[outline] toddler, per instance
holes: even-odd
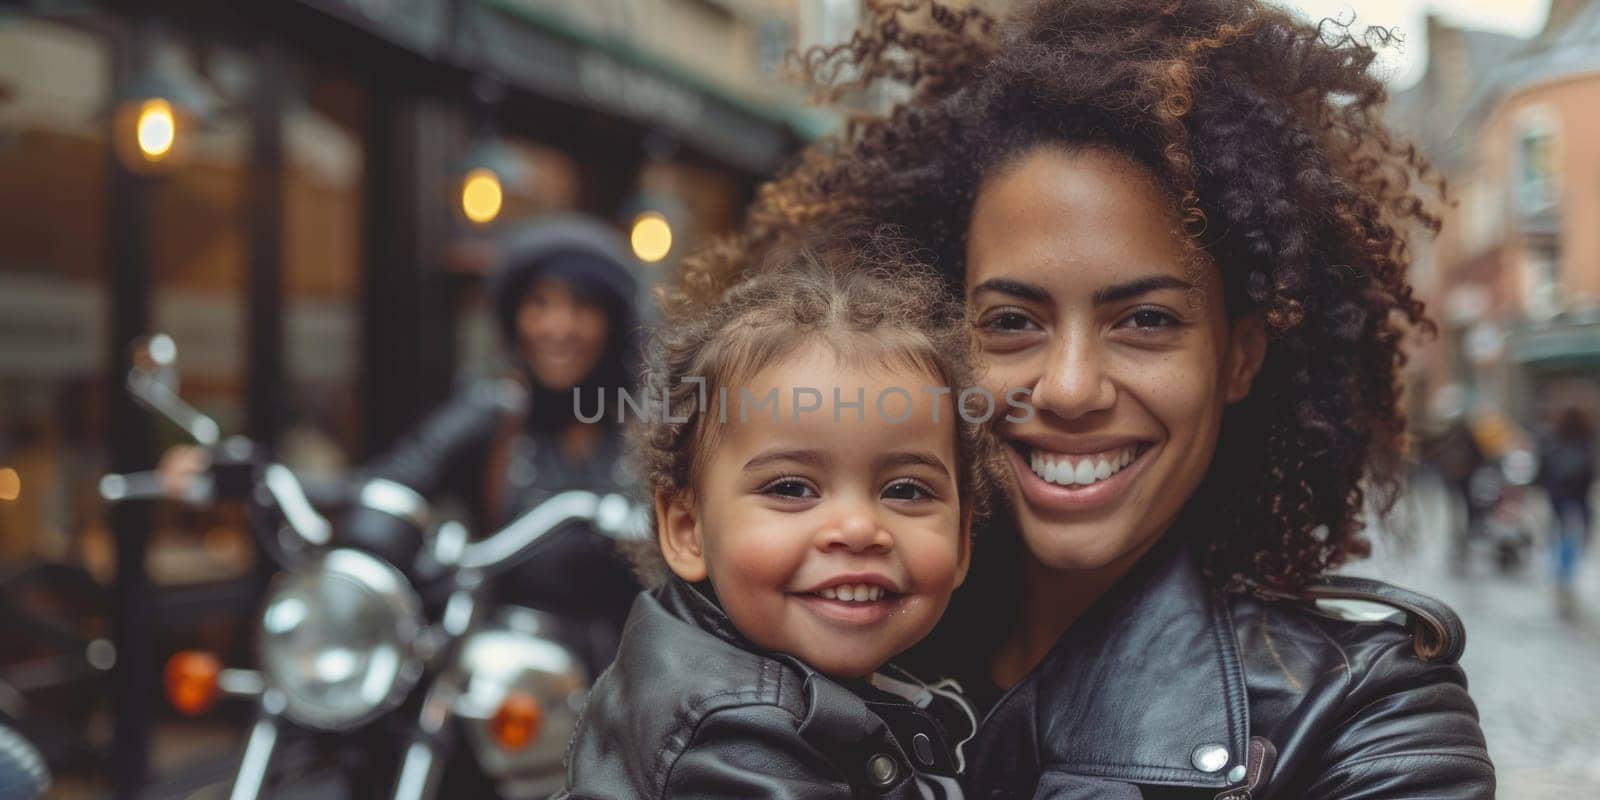
[[[616,662],[596,682],[568,753],[568,796],[575,798],[755,797],[959,797],[960,743],[971,736],[976,720],[950,682],[928,686],[886,663],[930,633],[968,569],[970,528],[986,497],[992,446],[978,422],[980,409],[957,413],[963,387],[973,385],[968,354],[970,327],[960,302],[894,243],[874,234],[775,255],[716,301],[671,312],[654,340],[645,394],[665,400],[637,431],[635,451],[654,497],[656,537],[642,563],[659,578],[632,608]]]

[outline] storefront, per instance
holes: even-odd
[[[0,563],[77,565],[109,589],[104,615],[85,635],[108,637],[118,649],[103,699],[79,721],[85,745],[67,779],[132,795],[148,781],[189,781],[207,758],[230,751],[233,730],[187,757],[160,746],[158,671],[164,653],[201,642],[237,653],[265,571],[235,511],[103,507],[95,492],[101,473],[149,469],[178,434],[133,405],[121,388],[131,342],[148,331],[165,330],[178,344],[184,395],[229,430],[272,443],[280,460],[307,472],[336,473],[374,453],[445,396],[460,376],[495,369],[495,349],[481,305],[482,260],[463,256],[500,226],[555,209],[576,209],[617,221],[647,197],[671,195],[680,243],[732,226],[757,182],[814,129],[800,112],[756,106],[614,42],[595,40],[513,2],[307,0],[301,3],[36,4],[34,11],[0,12]],[[459,211],[462,164],[487,139],[509,154],[521,179],[507,185],[493,224],[475,224]],[[168,130],[139,116],[150,82],[193,90],[197,99],[172,97]]]

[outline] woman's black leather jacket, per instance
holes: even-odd
[[[968,797],[1282,798],[1300,800],[1359,800],[1369,798],[1492,799],[1496,780],[1464,675],[1456,662],[1464,647],[1463,628],[1451,609],[1429,598],[1374,581],[1328,578],[1299,597],[1271,601],[1216,592],[1204,581],[1190,547],[1165,545],[1150,554],[1062,638],[1034,671],[1000,698],[986,715],[969,756]],[[1356,621],[1329,607],[1348,599],[1376,602],[1398,613],[1386,620]],[[1106,779],[1123,784],[1121,795],[1106,791]]]

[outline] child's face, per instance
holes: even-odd
[[[745,421],[740,421],[740,387],[729,387],[726,417],[695,480],[694,498],[657,497],[661,545],[674,572],[691,583],[709,577],[731,621],[755,645],[796,656],[825,674],[843,678],[865,676],[924,637],[940,618],[955,587],[964,579],[969,559],[968,524],[957,497],[955,405],[948,395],[937,398],[921,389],[934,381],[920,370],[886,365],[864,369],[840,365],[827,349],[812,346],[766,368],[746,384],[750,400]],[[768,408],[754,406],[777,389],[777,421]],[[814,395],[802,394],[796,420],[796,388],[820,392],[820,408]],[[881,416],[876,398],[892,386],[908,392],[885,394]],[[861,391],[867,400],[859,410],[852,405]],[[835,409],[834,387],[842,403]]]

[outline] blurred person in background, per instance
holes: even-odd
[[[1485,462],[1484,454],[1478,444],[1463,408],[1453,407],[1438,415],[1441,425],[1423,437],[1422,450],[1424,459],[1436,467],[1441,481],[1452,504],[1457,504],[1465,511],[1459,523],[1450,527],[1452,568],[1458,573],[1465,571],[1470,533],[1477,527],[1479,512],[1471,498],[1469,489],[1472,477]]]
[[[477,536],[489,534],[556,493],[573,489],[625,493],[631,482],[621,466],[622,432],[613,414],[589,424],[578,419],[575,389],[588,405],[605,389],[608,396],[634,384],[638,347],[637,288],[626,243],[603,223],[587,218],[566,215],[525,225],[506,234],[500,242],[500,263],[487,285],[495,320],[516,365],[509,375],[470,383],[362,471],[364,476],[396,481],[431,499],[447,494],[467,507]],[[568,626],[567,637],[596,673],[611,661],[628,610],[639,587],[612,542],[584,525],[571,525],[552,533],[543,557],[530,561],[497,582],[498,600],[552,612]],[[374,552],[410,574],[423,544],[416,531],[382,512],[357,507],[339,532],[344,544]],[[168,491],[179,495],[207,462],[204,450],[177,447],[163,457],[161,471]]]
[[[1539,440],[1539,482],[1548,494],[1552,511],[1552,527],[1551,538],[1558,609],[1562,616],[1569,618],[1576,614],[1575,573],[1588,543],[1592,512],[1590,490],[1594,480],[1593,425],[1588,414],[1577,405],[1569,405],[1556,412],[1554,424]]]

